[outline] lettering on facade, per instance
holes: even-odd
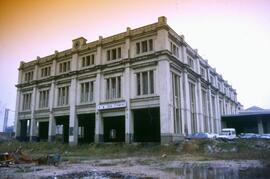
[[[97,108],[98,110],[109,109],[121,108],[126,107],[126,102],[119,102],[115,103],[111,103],[98,105],[97,104]]]

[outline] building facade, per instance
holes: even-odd
[[[15,125],[17,138],[23,140],[45,140],[54,141],[58,135],[62,141],[74,144],[88,142],[157,142],[166,143],[181,140],[185,135],[196,132],[219,132],[221,128],[221,114],[237,114],[239,105],[236,92],[199,54],[186,43],[183,36],[179,36],[173,29],[168,26],[166,17],[158,17],[158,22],[135,29],[127,28],[125,32],[112,36],[104,38],[100,36],[98,40],[88,43],[86,39],[82,37],[73,40],[73,48],[60,52],[55,51],[52,55],[27,62],[21,62],[19,69],[19,77],[17,86],[16,119]]]

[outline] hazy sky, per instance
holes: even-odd
[[[239,100],[246,108],[255,105],[265,108],[270,108],[270,16],[270,0],[264,0],[147,0],[33,0],[0,0],[0,115],[0,131],[2,131],[4,108],[15,109],[16,93],[15,83],[17,83],[19,62],[35,60],[37,56],[43,57],[52,54],[56,50],[61,51],[71,47],[73,39],[82,36],[90,42],[98,39],[99,34],[104,37],[125,31],[127,26],[134,28],[156,22],[159,16],[166,16],[169,24],[179,35],[183,34],[187,42],[194,48],[198,49],[199,53],[203,58],[208,59],[209,64],[213,67],[237,90]],[[15,113],[11,111],[9,124],[11,124]]]

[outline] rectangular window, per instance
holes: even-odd
[[[114,77],[106,79],[106,98],[107,100],[121,98],[121,78],[119,75],[118,77]]]
[[[118,50],[118,54],[117,52],[118,58],[121,58],[121,48],[120,47],[116,50]]]
[[[40,75],[41,78],[45,77],[50,76],[51,72],[51,67],[49,66],[47,67],[41,68],[41,77]]]
[[[25,93],[27,94],[23,94],[23,99],[22,110],[30,110],[31,108],[31,101],[32,99],[31,98],[32,94],[30,93]]]
[[[26,72],[24,77],[24,81],[27,82],[29,82],[33,80],[33,73],[35,72],[31,71],[30,72]]]
[[[149,51],[153,51],[153,40],[151,38],[149,41],[148,39],[149,47]]]
[[[194,70],[194,60],[192,58],[188,57],[188,64],[192,70],[193,68]]]
[[[42,90],[44,91],[40,91],[39,94],[39,108],[47,108],[48,107],[49,99],[49,90]]]
[[[121,52],[121,47],[117,47],[119,48],[115,48],[113,49],[107,50],[107,61],[116,60],[116,59],[120,59],[122,55]]]
[[[147,45],[147,41],[143,41],[141,42],[142,46],[142,53],[144,53],[148,51]]]
[[[177,57],[179,57],[179,48],[178,48],[176,44],[175,46],[175,44],[171,42],[170,45],[172,54]]]
[[[140,54],[140,43],[138,43],[140,42],[136,43],[136,54]]]
[[[81,84],[80,88],[81,86],[80,102],[83,103],[92,102],[94,99],[94,82],[93,81],[89,82],[81,83]]]
[[[200,67],[200,73],[203,78],[206,78],[206,70],[202,67]]]
[[[144,53],[148,52],[153,51],[153,40],[151,39],[147,40],[146,40],[139,42],[136,43],[136,54]]]
[[[214,78],[211,74],[210,76],[210,82],[214,87],[215,83]]]
[[[69,86],[64,86],[66,87],[59,87],[58,90],[58,106],[64,106],[69,104]]]
[[[63,73],[71,71],[70,70],[70,61],[66,61],[66,62],[59,63],[59,73]]]
[[[81,67],[86,67],[94,65],[95,55],[93,54],[91,55],[89,55],[82,57],[81,63]]]
[[[140,96],[138,95],[143,95],[154,94],[154,75],[153,70],[151,70],[149,71],[141,72],[136,74],[137,80],[136,79],[137,83],[137,95]]]

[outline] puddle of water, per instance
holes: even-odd
[[[249,168],[243,169],[226,167],[222,168],[218,168],[203,166],[192,166],[194,167],[188,166],[182,166],[184,167],[174,168],[167,168],[165,171],[169,173],[173,173],[180,179],[269,179],[270,175],[269,168]]]
[[[120,173],[115,173],[107,171],[88,171],[84,172],[81,172],[66,174],[58,176],[53,176],[41,178],[44,179],[80,179],[154,179],[150,177],[139,177],[135,176],[127,175]]]

